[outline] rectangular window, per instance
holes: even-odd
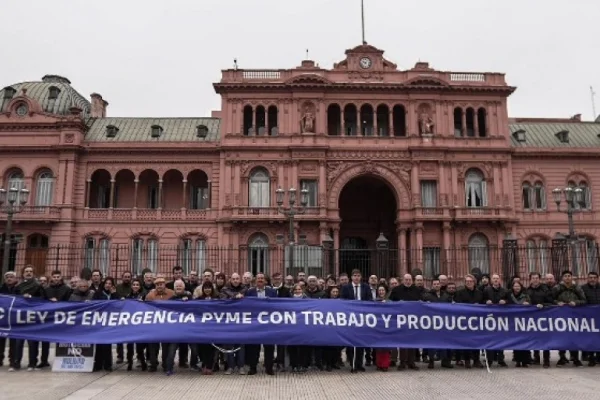
[[[148,189],[148,208],[151,209],[157,209],[158,207],[159,193],[158,187],[153,186],[149,186]]]
[[[301,180],[300,183],[301,190],[308,189],[308,200],[307,207],[318,207],[318,180]]]
[[[251,181],[250,184],[249,196],[250,194],[249,203],[249,207],[270,207],[270,195],[269,191],[270,186],[270,182],[266,181]]]
[[[466,182],[466,207],[483,207],[487,206],[487,200],[486,181],[482,181],[478,182]]]
[[[200,187],[192,186],[190,193],[190,209],[194,209],[196,210],[209,208],[209,192],[207,187]]]
[[[422,207],[433,208],[437,207],[437,181],[421,181],[421,197]]]
[[[440,259],[441,251],[439,247],[427,247],[423,249],[423,254],[424,272],[426,278],[432,278],[436,276],[440,273]]]
[[[109,208],[110,198],[110,188],[111,187],[99,185],[101,186],[98,186],[97,198],[97,202],[98,208]]]
[[[157,271],[158,261],[158,244],[156,240],[148,240],[147,245],[147,267],[153,271],[153,272]]]
[[[531,201],[530,197],[531,193],[530,187],[528,185],[524,185],[522,188],[523,210],[530,210],[531,208]]]
[[[198,271],[199,275],[200,273],[201,275],[206,268],[207,251],[206,253],[206,242],[203,240],[198,240],[196,243],[196,267]]]
[[[53,178],[40,178],[37,185],[36,200],[36,206],[50,206],[52,202],[53,182]]]
[[[545,210],[546,208],[546,201],[544,187],[540,184],[536,184],[534,188],[534,190],[535,206],[537,210]]]
[[[85,268],[87,268],[91,270],[95,269],[94,254],[95,256],[95,240],[92,238],[87,238],[85,244],[84,267]]]
[[[534,241],[531,240],[526,243],[527,258],[528,272],[532,272],[536,271],[537,256],[536,245]]]
[[[98,267],[102,272],[103,276],[108,276],[109,274],[110,253],[109,240],[107,239],[102,239],[99,241],[98,258]]]
[[[140,274],[144,267],[142,266],[143,262],[143,243],[144,245],[143,239],[134,239],[132,243],[132,252],[131,257],[132,269],[135,274]]]
[[[285,248],[285,266],[286,274],[291,274],[300,270],[305,271],[309,275],[323,276],[322,267],[323,269],[323,250],[321,246],[297,245],[292,246],[288,245]],[[291,254],[293,251],[293,264],[289,262],[292,260]]]
[[[179,265],[183,268],[184,274],[188,275],[191,268],[192,253],[193,249],[192,244],[192,239],[185,239],[182,243],[180,250],[179,259]]]
[[[248,250],[249,252],[249,259],[248,257],[249,265],[249,270],[254,276],[258,273],[268,273],[268,267],[269,263],[268,260],[269,252],[269,248],[265,246],[250,246]]]

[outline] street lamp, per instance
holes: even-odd
[[[577,263],[575,257],[575,253],[576,235],[574,226],[573,213],[582,212],[586,204],[585,192],[580,188],[567,187],[563,189],[559,188],[555,188],[552,192],[553,197],[556,204],[558,212],[566,213],[568,217],[569,232],[568,237],[570,241],[571,249],[571,264],[574,273],[577,268]],[[561,209],[561,202],[564,198],[566,205],[566,209]]]
[[[9,258],[11,246],[12,224],[14,214],[20,213],[22,211],[22,207],[25,206],[28,200],[29,190],[22,188],[11,187],[8,191],[6,189],[0,188],[0,212],[7,214],[7,218],[4,241],[4,250],[2,264],[2,274],[1,279],[4,280],[4,274],[8,272],[9,264]]]
[[[293,188],[288,189],[288,207],[283,206],[284,202],[285,192],[281,187],[276,190],[276,202],[278,206],[278,212],[287,217],[289,221],[290,269],[294,268],[294,249],[293,247],[295,243],[294,224],[294,219],[296,215],[300,215],[305,213],[308,202],[308,189],[301,189],[300,204],[296,206],[297,196],[297,190]]]

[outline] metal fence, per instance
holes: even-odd
[[[61,245],[44,248],[32,248],[19,243],[10,250],[9,269],[19,271],[27,264],[33,265],[37,275],[48,275],[57,268],[66,277],[81,275],[83,269],[100,269],[104,275],[119,277],[126,270],[138,275],[144,268],[170,276],[172,268],[177,265],[183,267],[185,275],[193,271],[201,272],[207,268],[227,274],[249,271],[255,274],[259,272],[270,274],[277,272],[295,275],[300,271],[323,277],[331,274],[350,273],[355,269],[360,270],[365,278],[370,275],[381,277],[400,276],[405,273],[422,274],[427,281],[439,274],[445,274],[455,281],[461,281],[465,274],[473,272],[475,268],[482,273],[499,273],[505,282],[516,275],[526,280],[530,272],[552,273],[558,276],[564,270],[571,269],[576,277],[583,278],[590,271],[599,271],[599,249],[596,243],[582,242],[572,246],[561,242],[549,247],[466,247],[446,249],[435,247],[402,250],[394,249],[332,249],[322,246],[274,246],[210,247],[201,245],[197,247],[169,246],[140,247],[133,245],[115,245],[96,247]]]

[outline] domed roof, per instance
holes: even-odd
[[[71,86],[71,82],[67,78],[56,75],[45,75],[40,81],[24,82],[19,83],[8,86],[0,90],[0,112],[5,111],[6,107],[13,97],[20,95],[23,89],[26,89],[26,96],[31,98],[37,101],[45,112],[53,114],[66,115],[70,114],[69,109],[74,106],[83,109],[83,118],[90,117],[91,103]]]

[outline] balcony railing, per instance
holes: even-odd
[[[273,217],[271,218],[279,217],[283,218],[285,216],[279,212],[277,207],[234,207],[232,211],[232,217],[235,218],[241,216],[245,218],[255,219],[259,219],[267,217]],[[295,217],[301,219],[306,215],[313,216],[320,214],[320,207],[306,207],[304,214],[300,214]]]
[[[127,209],[120,208],[108,209],[92,209],[84,210],[84,218],[96,220],[116,220],[120,221],[139,220],[147,221],[152,220],[174,221],[189,220],[203,220],[213,218],[217,215],[210,210],[204,209]]]
[[[501,208],[495,207],[462,207],[458,208],[454,208],[454,217],[457,219],[496,219],[504,215]]]
[[[14,220],[31,220],[52,221],[60,219],[60,208],[53,206],[20,206],[16,207],[18,212],[14,216]],[[0,213],[0,220],[6,220],[8,216],[4,213]]]
[[[421,208],[417,208],[415,211],[415,217],[418,218],[433,219],[437,219],[443,216],[444,210],[443,208],[439,207],[423,207]]]

